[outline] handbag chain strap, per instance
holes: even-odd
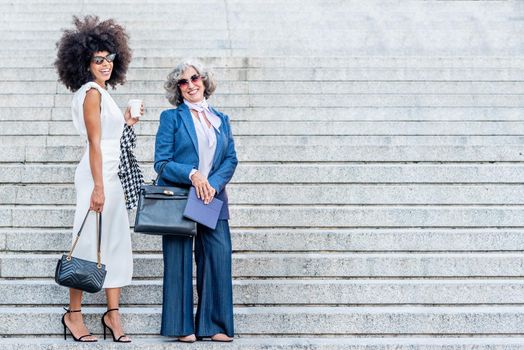
[[[100,269],[102,268],[101,259],[101,246],[102,224],[102,214],[97,212],[96,230],[97,236],[97,268]],[[69,262],[71,260],[73,252],[75,248],[80,237],[81,233],[86,221],[89,214],[90,210],[88,210],[83,220],[74,242],[71,249],[68,254],[66,258]]]

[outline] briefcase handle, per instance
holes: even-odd
[[[161,174],[162,174],[165,167],[166,167],[168,163],[167,161],[162,164],[155,180],[153,180],[153,184],[155,187],[158,183],[159,178],[160,180]]]
[[[166,160],[161,166],[157,175],[156,179],[153,180],[152,184],[153,186],[157,186],[158,185],[158,181],[160,178],[164,170],[168,163]],[[173,184],[169,186],[173,186],[188,189],[190,186],[186,184],[179,184],[173,183]]]
[[[100,269],[102,268],[101,259],[101,247],[102,225],[102,213],[96,212],[97,218],[96,224],[97,240],[97,268]],[[75,240],[73,243],[72,247],[67,256],[66,260],[70,261],[72,257],[72,254],[80,237],[82,231],[88,216],[91,210],[88,210],[83,220],[80,228],[78,232]]]

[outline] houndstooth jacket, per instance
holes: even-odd
[[[137,206],[140,187],[143,183],[143,175],[136,159],[133,153],[133,150],[136,146],[136,140],[137,138],[133,127],[126,124],[120,141],[121,154],[118,175],[123,187],[126,203],[126,209],[132,209]]]

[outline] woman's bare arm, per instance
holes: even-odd
[[[99,91],[95,89],[91,89],[87,91],[83,106],[84,118],[89,146],[89,158],[91,171],[94,183],[94,187],[90,201],[90,209],[95,211],[102,212],[105,200],[102,167],[102,156],[100,143],[101,137],[101,124],[100,117],[101,95]]]

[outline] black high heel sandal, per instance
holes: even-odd
[[[113,339],[113,342],[128,343],[132,342],[130,341],[132,340],[120,340],[125,337],[127,336],[125,334],[121,335],[118,339],[115,338],[113,330],[105,323],[105,317],[109,312],[113,311],[117,311],[120,309],[118,308],[113,308],[115,309],[110,309],[106,311],[103,315],[101,320],[104,330],[104,341],[106,338],[106,327],[111,333],[111,335]]]
[[[66,310],[61,320],[62,323],[64,328],[64,340],[68,339],[67,338],[67,331],[68,329],[71,334],[72,338],[77,342],[96,342],[99,340],[95,339],[91,339],[83,340],[83,338],[93,335],[91,333],[81,336],[78,338],[76,338],[65,322],[65,317],[68,313],[81,312],[81,310],[71,310],[64,307],[64,310]]]

